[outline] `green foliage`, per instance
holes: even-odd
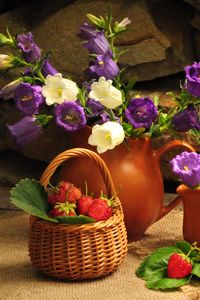
[[[92,223],[96,221],[94,219],[84,215],[72,216],[68,216],[52,218],[47,215],[51,208],[48,202],[48,197],[47,193],[42,185],[37,181],[33,179],[23,179],[11,189],[10,196],[11,203],[12,203],[17,207],[23,210],[27,213],[50,222],[58,223],[75,224],[81,224]]]
[[[59,223],[74,224],[81,224],[94,223],[95,221],[94,219],[84,215],[80,215],[76,216],[70,216],[56,217],[56,219],[57,219]]]
[[[10,196],[11,203],[12,203],[17,207],[23,210],[29,214],[40,218],[48,221],[55,222],[57,223],[58,221],[54,219],[49,217],[47,213],[48,212],[50,208],[47,199],[47,194],[44,188],[38,181],[29,179],[24,179],[19,182],[16,186],[11,189]]]
[[[136,271],[137,276],[146,280],[146,286],[150,289],[156,289],[154,290],[161,289],[161,290],[168,289],[174,289],[189,283],[193,275],[200,277],[200,263],[195,262],[199,256],[200,249],[194,245],[194,246],[189,243],[185,241],[179,241],[173,246],[165,247],[157,249],[144,259],[144,260],[140,265]],[[180,279],[169,278],[167,275],[167,271],[168,263],[170,256],[175,253],[184,254],[189,257],[192,261],[193,267],[191,275]]]

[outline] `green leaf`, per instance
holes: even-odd
[[[155,280],[151,280],[147,281],[147,287],[150,289],[156,289],[154,290],[161,289],[170,289],[177,288],[184,285],[188,283],[188,278],[175,279],[173,278],[159,278],[161,279],[154,281]]]
[[[79,215],[77,216],[72,216],[56,217],[56,218],[59,222],[59,223],[76,224],[83,224],[92,223],[96,222],[95,219],[89,217],[84,215]]]
[[[178,252],[177,248],[173,246],[168,246],[170,247],[166,247],[160,248],[155,251],[150,255],[144,259],[144,260],[136,271],[136,275],[139,277],[146,279],[144,280],[153,279],[154,274],[156,279],[157,277],[159,272],[163,274],[164,270],[166,273],[166,270],[169,258],[173,253]]]
[[[195,250],[191,250],[192,245],[189,243],[185,241],[180,241],[176,243],[175,246],[176,247],[180,249],[185,255],[189,255],[188,254],[190,251],[189,257],[192,258],[193,258],[197,256],[197,252]]]
[[[198,263],[194,263],[193,265],[192,274],[200,278],[200,264]]]
[[[154,105],[157,107],[159,105],[160,99],[159,95],[155,95],[153,98]]]
[[[47,199],[47,194],[44,188],[38,181],[30,179],[24,179],[19,182],[16,186],[11,189],[10,195],[10,199],[13,204],[17,207],[23,210],[29,214],[33,215],[45,220],[58,223],[59,222],[55,219],[51,218],[47,215],[47,213],[50,209]]]

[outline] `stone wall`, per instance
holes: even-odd
[[[140,0],[134,1],[117,0],[111,1],[113,13],[116,20],[122,20],[126,15],[133,21],[129,26],[129,30],[121,36],[117,42],[121,49],[129,49],[129,51],[121,57],[120,61],[121,65],[126,67],[126,77],[129,78],[137,73],[138,81],[151,80],[155,78],[177,73],[183,70],[184,66],[193,62],[196,58],[196,54],[193,27],[190,25],[195,14],[195,8],[180,0],[159,1],[151,0]],[[105,15],[108,1],[100,0],[102,1],[76,0],[77,1],[55,0],[52,1],[44,0],[42,1],[31,1],[0,15],[0,25],[1,31],[5,31],[7,26],[13,34],[25,31],[32,31],[38,44],[44,49],[44,52],[53,51],[51,58],[52,63],[56,66],[58,70],[64,74],[71,76],[74,80],[79,81],[84,80],[84,72],[88,64],[88,54],[86,50],[81,47],[81,42],[77,35],[80,24],[86,21],[85,14],[89,12],[96,15]]]

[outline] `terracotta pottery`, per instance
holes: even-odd
[[[161,156],[168,150],[174,147],[182,146],[193,152],[193,148],[187,143],[183,141],[174,140],[164,145],[156,150],[152,150],[150,138],[135,138],[133,139],[128,139],[127,144],[123,143],[111,150],[109,150],[100,155],[106,163],[111,173],[114,182],[115,188],[121,201],[125,218],[125,223],[128,234],[129,241],[141,239],[143,234],[150,225],[164,216],[179,203],[179,200],[175,200],[167,206],[163,206],[164,190],[162,176],[159,161]],[[105,186],[98,170],[93,162],[82,157],[77,159],[72,159],[64,164],[61,170],[60,179],[65,179],[75,184],[82,189],[83,193],[85,190],[85,180],[87,183],[89,192],[93,192],[97,197],[101,191],[106,192]],[[76,140],[73,146],[78,147],[88,148],[95,151],[96,147],[88,145],[88,137],[91,133],[90,128],[85,128],[76,134]]]
[[[192,189],[182,184],[177,189],[177,193],[182,200],[183,202],[184,215],[183,218],[183,234],[184,240],[188,241],[190,243],[197,242],[197,243],[200,248],[200,189]]]

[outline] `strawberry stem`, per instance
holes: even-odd
[[[85,195],[88,196],[88,188],[87,181],[84,181],[85,185]]]
[[[48,185],[53,189],[56,191],[59,191],[59,188],[57,186],[53,186],[49,181]]]

